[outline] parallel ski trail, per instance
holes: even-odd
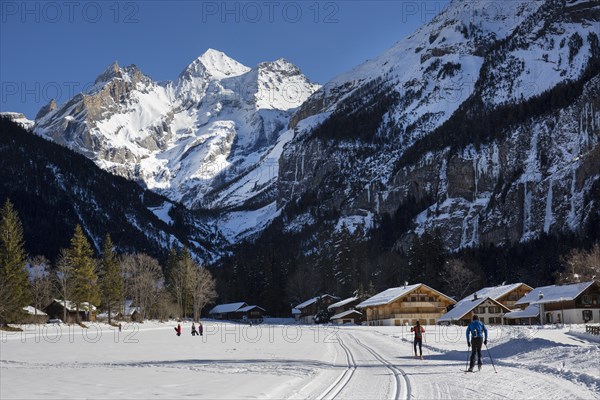
[[[361,342],[359,339],[350,334],[350,335],[360,346],[364,348],[376,358],[381,363],[388,369],[391,371],[394,376],[394,394],[390,397],[396,400],[409,400],[412,396],[412,391],[409,379],[403,370],[388,361],[377,352],[370,347]]]
[[[318,400],[332,399],[336,398],[346,387],[350,381],[356,370],[357,366],[355,359],[351,351],[345,344],[341,338],[338,333],[337,338],[339,343],[341,347],[344,351],[346,356],[347,367],[343,373],[335,380],[333,384],[328,387],[321,395],[317,396]]]

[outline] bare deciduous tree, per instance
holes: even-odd
[[[28,261],[29,271],[29,278],[32,292],[33,304],[35,308],[35,315],[37,315],[37,310],[42,310],[45,306],[49,305],[52,300],[52,286],[49,269],[50,269],[50,262],[43,256],[36,256]]]
[[[449,294],[454,295],[459,299],[463,298],[472,290],[473,286],[477,279],[476,275],[468,268],[465,265],[464,261],[455,259],[446,262],[440,275],[440,277],[445,287],[445,292]]]
[[[136,306],[140,307],[140,312],[142,320],[146,318],[152,308],[157,303],[158,295],[164,286],[164,281],[161,267],[157,260],[145,254],[141,253],[139,254],[126,255],[122,257],[121,262],[126,283],[126,287],[129,296],[133,301]]]
[[[73,270],[66,249],[61,249],[55,267],[54,273],[52,277],[52,280],[59,298],[65,302],[65,306],[63,309],[63,322],[67,322],[67,316],[66,301],[69,300],[70,290],[70,286],[69,284]]]
[[[286,291],[289,299],[293,304],[298,304],[310,298],[314,297],[319,289],[319,285],[317,281],[318,277],[316,273],[311,273],[308,266],[304,265],[299,265],[295,272],[289,276],[286,287]]]
[[[192,284],[190,285],[194,314],[194,320],[198,321],[200,317],[203,308],[217,297],[216,287],[216,283],[211,273],[206,268],[202,267],[195,263],[194,264],[195,271],[192,274]]]
[[[562,259],[563,264],[565,267],[564,271],[557,274],[557,283],[573,283],[589,281],[596,279],[600,279],[600,244],[596,244],[588,251],[581,249],[573,249],[568,255]]]

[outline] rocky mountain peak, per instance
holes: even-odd
[[[39,120],[45,116],[49,113],[53,111],[57,108],[57,104],[55,99],[51,99],[51,101],[40,109],[37,114],[35,118],[35,120]]]
[[[121,77],[121,70],[119,66],[117,61],[115,61],[110,65],[96,78],[95,83],[96,84],[102,83],[103,82],[107,82],[116,77]]]

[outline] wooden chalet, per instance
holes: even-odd
[[[223,320],[240,321],[254,323],[259,323],[263,321],[266,310],[264,308],[254,305],[249,305],[244,302],[238,302],[236,303],[221,304],[214,307],[209,312],[212,318]]]
[[[579,324],[600,322],[600,281],[590,281],[586,282],[562,285],[554,285],[536,288],[520,299],[515,304],[522,308],[507,314],[503,317],[511,324],[532,324],[536,323],[547,324],[558,323]]]
[[[28,324],[44,324],[48,322],[49,318],[48,314],[32,306],[23,307],[23,312],[24,310],[25,315],[22,322]]]
[[[86,302],[81,303],[78,308],[74,302],[54,299],[51,304],[46,307],[44,311],[47,313],[50,319],[58,319],[63,320],[64,323],[75,323],[85,321],[96,321],[96,307]],[[64,320],[65,316],[66,312],[66,320]]]
[[[363,313],[355,309],[358,304],[360,303],[360,299],[357,297],[351,297],[332,304],[328,306],[328,311],[333,315],[330,319],[330,321],[336,324],[361,324],[363,320]]]
[[[462,299],[457,303],[445,314],[437,320],[437,324],[456,324],[465,325],[471,322],[473,314],[477,314],[482,322],[488,324],[504,324],[503,316],[507,313],[511,312],[518,300],[533,289],[524,283],[516,283],[514,284],[502,285],[483,288]]]
[[[366,317],[366,325],[393,325],[397,326],[406,325],[414,325],[418,320],[423,325],[432,325],[436,323],[436,319],[445,314],[449,306],[457,303],[452,298],[424,284],[423,283],[388,289],[368,299],[357,305],[357,309],[362,310]]]
[[[298,305],[291,310],[294,317],[298,322],[308,324],[315,324],[315,316],[318,312],[327,310],[329,306],[339,301],[339,297],[334,296],[327,294],[314,297]]]
[[[250,305],[245,307],[240,308],[237,312],[241,320],[249,322],[253,324],[262,323],[264,319],[264,316],[266,311],[264,308],[254,305]]]

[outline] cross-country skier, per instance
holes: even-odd
[[[422,352],[422,335],[425,331],[423,327],[420,325],[420,321],[417,321],[415,326],[411,328],[411,332],[414,332],[414,353],[416,358],[420,358],[417,354],[417,345],[419,346],[420,356],[421,359],[423,359]]]
[[[199,335],[202,336],[203,336],[203,326],[201,322],[199,322],[199,328],[198,326],[199,331]]]
[[[174,328],[176,332],[177,337],[178,336],[181,336],[181,326],[179,323],[178,326]]]
[[[196,329],[195,323],[192,323],[191,332],[192,336],[196,336],[198,333]]]
[[[468,326],[466,331],[466,335],[468,347],[472,347],[470,359],[470,366],[467,372],[473,372],[474,365],[475,361],[475,355],[477,351],[478,363],[478,368],[481,369],[482,363],[482,358],[481,354],[482,344],[487,345],[488,331],[484,324],[480,321],[478,315],[473,315],[472,322]]]

